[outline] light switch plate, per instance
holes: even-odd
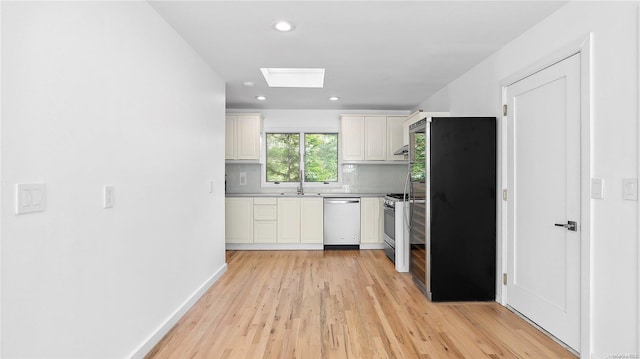
[[[604,180],[599,178],[592,178],[591,181],[591,198],[596,199],[604,199]]]
[[[637,178],[633,178],[629,179],[623,179],[623,199],[626,200],[637,200],[638,198],[638,182]]]
[[[16,184],[16,214],[23,214],[37,212],[43,212],[46,208],[46,184]]]
[[[108,208],[113,208],[115,200],[115,190],[114,186],[105,186],[104,189],[104,203],[103,208],[107,209]]]

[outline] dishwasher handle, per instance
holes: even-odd
[[[358,199],[326,199],[325,198],[324,203],[335,204],[343,204],[354,203],[358,203],[361,201]]]

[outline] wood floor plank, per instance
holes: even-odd
[[[496,303],[432,303],[418,290],[408,273],[398,273],[380,250],[356,251],[227,251],[228,270],[145,358],[447,358],[576,358],[571,353],[513,313]]]

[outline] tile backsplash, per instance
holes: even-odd
[[[226,193],[261,193],[261,175],[260,171],[263,165],[257,164],[226,164],[225,179]],[[242,173],[246,173],[246,184],[241,186],[240,182]]]
[[[317,188],[305,187],[305,192],[342,193],[382,193],[403,192],[407,173],[407,164],[342,164],[342,187]],[[280,188],[276,187],[262,187],[261,172],[264,166],[260,164],[232,163],[226,163],[226,193],[268,193],[295,192],[295,187]]]

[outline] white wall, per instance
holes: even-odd
[[[592,63],[592,176],[605,179],[606,200],[592,200],[592,260],[591,264],[592,280],[591,350],[595,359],[614,353],[639,353],[638,331],[637,226],[637,202],[622,200],[622,179],[638,177],[637,159],[638,133],[638,19],[637,2],[572,2],[562,8],[461,77],[422,103],[420,107],[430,111],[450,111],[452,116],[501,116],[500,81],[524,69],[570,43],[585,37],[589,32],[593,32]],[[589,348],[582,348],[583,357],[589,358]]]
[[[142,345],[142,354],[157,337],[147,342],[169,320],[204,285],[210,284],[226,267],[224,253],[224,83],[146,2],[74,2],[66,3],[2,2],[2,29],[1,216],[1,327],[2,357],[116,358],[132,356]],[[18,183],[46,183],[48,207],[43,213],[14,215],[14,185]],[[115,185],[115,208],[102,209],[102,186]],[[215,191],[209,194],[209,180],[215,183]]]

